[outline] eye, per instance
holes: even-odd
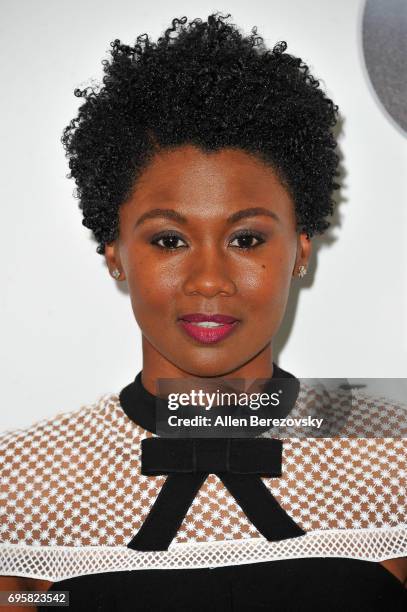
[[[187,246],[184,240],[177,234],[173,232],[162,232],[151,239],[150,243],[162,249],[170,250],[174,250],[185,247]],[[184,244],[182,245],[177,244],[181,241]]]
[[[234,235],[234,236],[229,244],[232,246],[236,246],[241,249],[246,250],[255,248],[259,246],[265,242],[265,237],[260,233],[256,232],[252,230],[243,230]],[[239,244],[231,244],[236,241]]]

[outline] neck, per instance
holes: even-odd
[[[143,362],[142,375],[142,384],[151,394],[157,394],[157,380],[163,378],[178,379],[182,379],[190,377],[199,378],[214,378],[218,377],[227,378],[242,378],[247,382],[247,386],[250,386],[254,380],[270,378],[273,374],[273,365],[272,346],[270,341],[261,351],[247,362],[231,369],[223,368],[215,368],[211,363],[211,371],[206,371],[204,367],[202,369],[183,369],[177,366],[167,359],[156,350],[143,335],[142,338]]]

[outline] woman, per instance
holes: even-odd
[[[200,380],[266,380],[265,390],[275,381],[297,380],[273,363],[273,341],[283,318],[292,282],[305,275],[311,252],[311,237],[328,229],[338,159],[333,131],[338,109],[326,96],[301,60],[285,53],[285,42],[267,51],[255,31],[246,38],[224,16],[210,15],[207,21],[176,19],[156,44],[140,35],[134,47],[114,41],[101,88],[75,92],[85,100],[63,137],[86,226],[92,230],[113,279],[128,284],[134,316],[142,332],[143,370],[118,394],[106,395],[94,404],[40,423],[24,432],[8,432],[2,439],[4,497],[8,500],[2,515],[1,564],[5,588],[49,588],[49,592],[69,591],[72,610],[182,610],[333,609],[400,610],[405,608],[406,551],[405,504],[402,492],[405,445],[398,439],[324,439],[254,440],[251,448],[230,442],[226,456],[222,440],[211,446],[180,440],[179,464],[168,467],[168,448],[157,446],[156,401],[162,379],[182,382],[190,377]],[[288,410],[305,410],[319,399],[298,389]],[[246,465],[259,464],[264,447],[270,463],[247,474]],[[192,448],[195,464],[185,467]],[[240,462],[239,470],[230,468],[230,461]]]

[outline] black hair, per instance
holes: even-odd
[[[77,115],[64,130],[62,141],[69,159],[70,175],[76,181],[79,206],[83,212],[83,225],[91,229],[98,243],[97,252],[103,255],[106,245],[118,237],[118,209],[130,194],[138,175],[158,150],[191,143],[206,152],[228,147],[238,148],[258,156],[273,167],[294,200],[298,229],[310,236],[323,232],[330,226],[326,218],[333,213],[332,191],[338,188],[335,178],[339,162],[333,128],[337,120],[338,108],[325,94],[305,63],[299,58],[286,53],[287,44],[281,41],[271,49],[267,49],[255,26],[246,37],[225,17],[216,12],[205,21],[183,17],[172,21],[172,26],[154,43],[146,33],[138,36],[133,47],[114,40],[111,44],[110,58],[103,61],[104,73],[102,86],[75,90],[75,95],[84,99]]]

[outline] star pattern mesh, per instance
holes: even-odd
[[[141,552],[129,550],[126,545],[140,528],[165,481],[165,476],[152,477],[140,475],[140,441],[151,434],[128,418],[120,406],[118,395],[109,393],[92,405],[40,421],[28,428],[5,432],[0,437],[0,575],[24,576],[55,581],[79,575],[116,570],[212,567],[308,556],[338,556],[377,561],[407,555],[406,460],[407,440],[400,438],[297,438],[284,440],[282,477],[263,479],[282,507],[308,534],[279,542],[269,542],[261,536],[217,477],[211,474],[199,491],[168,551],[162,552]],[[369,403],[369,421],[374,429],[385,433],[401,412],[385,399],[374,400],[358,392],[353,397],[352,417],[347,424],[350,434],[355,433]],[[317,393],[302,387],[297,404],[299,415],[321,400]]]

